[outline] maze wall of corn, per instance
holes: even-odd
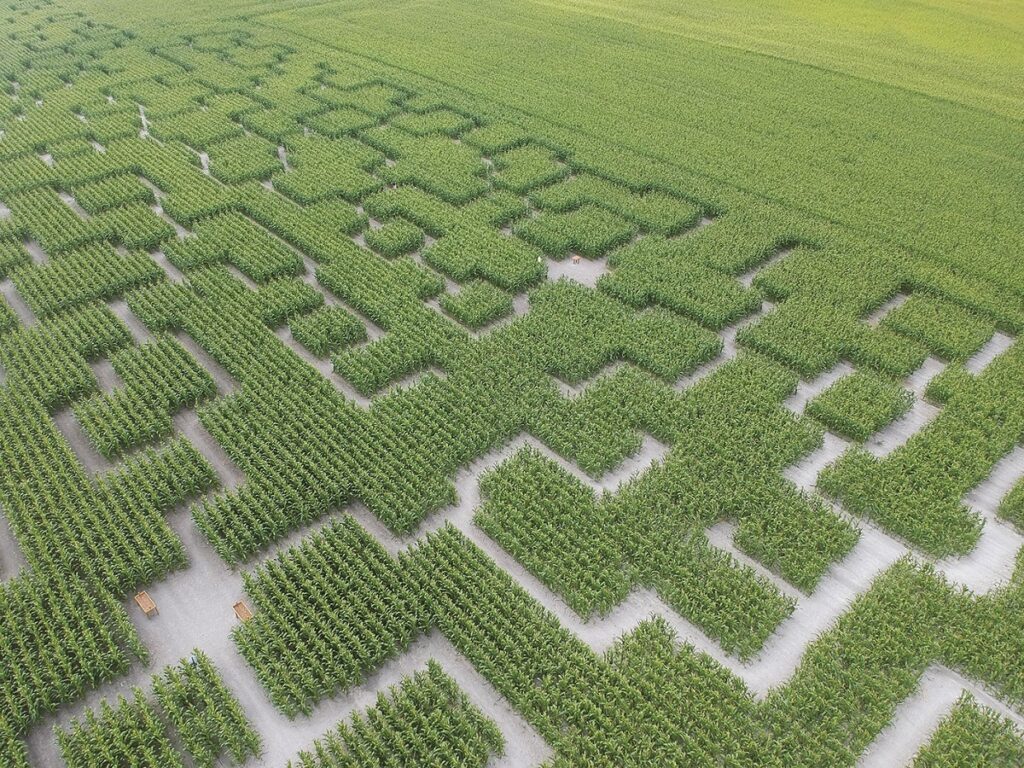
[[[988,8],[965,21],[958,72],[937,63],[942,45],[858,56],[879,41],[847,24],[857,5],[841,2],[820,50],[806,2],[775,10],[775,38],[744,39],[738,0],[688,16],[670,4],[382,2],[167,3],[12,0],[0,10],[0,767],[212,768],[216,766],[728,766],[733,767],[1024,766],[1024,290],[1021,96],[976,38]],[[1023,49],[1020,14],[1004,13],[1006,56]],[[921,39],[952,10],[935,1],[914,22]]]

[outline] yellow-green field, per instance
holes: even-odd
[[[1022,184],[1024,89],[1020,84],[1024,45],[1024,11],[1015,3],[723,3],[681,7],[679,3],[465,2],[438,0],[434,2],[304,2],[212,5],[211,15],[251,14],[255,22],[447,84],[500,105],[627,147],[669,163],[940,258],[1024,287],[1019,255],[1024,246]],[[176,23],[190,23],[178,12],[132,4],[142,23],[166,13]],[[112,19],[122,10],[112,3]]]

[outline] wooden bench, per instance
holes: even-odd
[[[249,621],[253,616],[251,609],[247,605],[244,601],[240,601],[233,604],[234,612],[237,618],[243,622]]]
[[[134,599],[139,608],[143,611],[147,618],[151,618],[159,613],[155,603],[146,591],[141,591],[135,595]]]
[[[579,264],[581,261],[581,256],[578,254],[574,254],[571,258],[571,262],[574,264]]]

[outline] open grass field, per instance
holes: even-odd
[[[1014,3],[809,3],[430,0],[135,1],[9,0],[0,18],[0,768],[445,766],[1018,767],[1024,764],[1024,344],[1024,11]]]

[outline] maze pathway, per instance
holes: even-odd
[[[804,215],[508,113],[378,63],[343,57],[243,18],[197,33],[162,29],[119,30],[63,5],[14,2],[3,60],[13,77],[0,118],[0,464],[0,669],[11,681],[0,704],[0,753],[11,766],[76,764],[70,734],[116,696],[139,694],[161,713],[156,729],[177,733],[151,678],[202,650],[264,745],[251,764],[284,765],[344,723],[374,722],[435,663],[466,698],[465,711],[496,727],[503,743],[479,764],[907,765],[965,714],[964,692],[984,711],[990,735],[1022,743],[1024,412],[1024,299],[1005,288]],[[401,718],[385,738],[465,741],[424,716]],[[112,745],[139,736],[127,719],[97,729]],[[132,600],[144,588],[160,610],[147,619]],[[241,623],[231,608],[248,601],[254,617]]]

